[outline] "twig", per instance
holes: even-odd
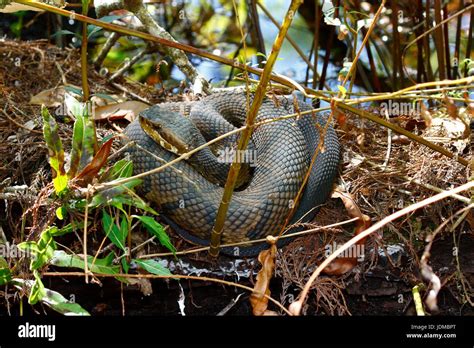
[[[349,78],[354,72],[356,66],[356,62],[357,62],[368,40],[370,35],[375,27],[376,21],[385,6],[386,0],[383,0],[374,16],[373,20],[367,32],[356,56],[352,63],[350,68],[341,85],[344,86]]]
[[[105,43],[96,57],[93,61],[93,64],[97,67],[101,66],[106,57],[108,53],[118,40],[121,36],[116,32],[110,32],[110,34]]]
[[[469,161],[464,158],[458,156],[447,150],[443,147],[435,144],[427,140],[422,137],[408,131],[397,125],[387,121],[384,119],[364,110],[358,109],[340,101],[336,101],[336,106],[341,109],[348,111],[375,122],[400,134],[404,135],[413,140],[428,147],[433,150],[438,152],[450,158],[455,160],[465,166],[469,166]]]
[[[152,105],[151,101],[130,91],[130,90],[114,82],[112,82],[112,86],[116,88],[129,95],[135,99],[143,102],[150,105],[151,103]]]
[[[438,23],[433,27],[426,31],[421,35],[417,37],[412,41],[405,46],[402,52],[402,56],[401,59],[403,63],[403,68],[407,77],[415,83],[408,73],[405,64],[404,64],[406,52],[407,52],[408,48],[419,40],[426,37],[429,34],[433,31],[438,29],[438,27],[439,27],[460,15],[470,10],[474,10],[474,4],[471,4],[471,5],[464,8],[459,11],[446,19]],[[426,54],[428,62],[429,62],[430,51],[429,48],[426,52]],[[468,40],[468,44],[473,41],[472,40]],[[426,12],[429,13],[429,11]]]
[[[114,278],[132,278],[165,279],[186,279],[219,283],[224,285],[238,287],[246,290],[252,293],[254,289],[241,284],[220,279],[199,276],[183,275],[165,275],[143,274],[127,274],[120,273],[116,274],[93,274],[97,277]],[[85,274],[82,272],[43,272],[42,276],[56,277],[77,276],[82,276]],[[270,300],[287,314],[292,315],[281,303],[270,296],[263,294],[261,295]]]
[[[219,312],[216,316],[224,316],[238,301],[243,294],[244,293],[240,293],[235,299],[232,299],[230,303]]]
[[[436,236],[455,216],[462,214],[461,218],[464,219],[469,210],[473,208],[474,204],[471,204],[466,207],[460,210],[453,215],[449,218],[442,222],[435,231],[426,237],[425,241],[429,243],[426,246],[420,262],[421,273],[424,279],[430,283],[430,290],[428,291],[428,295],[425,301],[430,311],[438,311],[437,300],[437,296],[441,287],[441,283],[439,278],[433,271],[431,267],[428,263],[430,257],[430,253],[432,245]],[[459,260],[457,260],[458,264],[459,267]],[[457,252],[456,255],[457,258]]]
[[[315,68],[315,67],[307,57],[306,55],[299,46],[293,38],[287,32],[286,37],[288,41],[293,47],[298,54],[309,67],[313,72],[313,79],[318,78],[316,79],[320,79],[320,77]],[[277,21],[276,20],[267,9],[261,2],[257,2],[257,4],[274,25],[280,30],[281,28]],[[331,89],[327,83],[324,83],[324,87],[328,90],[332,90]],[[317,52],[316,55],[317,57]]]
[[[292,1],[284,19],[282,27],[274,42],[272,49],[255,92],[252,104],[246,118],[246,126],[240,135],[237,147],[237,152],[245,151],[249,142],[251,136],[258,111],[263,101],[265,94],[267,85],[270,80],[270,75],[277,58],[285,36],[291,24],[294,15],[303,0],[292,0]],[[213,228],[211,234],[209,254],[214,257],[218,257],[221,236],[230,202],[234,189],[240,168],[242,164],[236,158],[230,167],[221,202],[216,216],[216,220]]]
[[[136,63],[148,53],[151,51],[147,49],[141,51],[123,64],[123,66],[112,74],[109,79],[111,81],[115,80],[117,77],[121,76],[127,71]]]
[[[110,31],[114,31],[123,35],[132,36],[137,37],[169,47],[179,49],[189,53],[197,55],[230,66],[243,70],[247,69],[251,74],[261,75],[264,70],[238,63],[234,60],[219,56],[194,47],[189,45],[169,40],[146,33],[124,27],[116,24],[108,23],[85,16],[79,14],[75,14],[76,20],[80,21],[100,27]],[[16,2],[68,17],[71,15],[71,12],[60,8],[30,0],[14,0]],[[329,101],[330,100],[317,90],[312,89],[305,87],[305,90],[312,95],[325,101]],[[290,82],[280,77],[273,74],[271,78],[272,81],[278,82],[291,88],[293,87]]]
[[[208,82],[196,69],[189,60],[184,51],[172,47],[164,46],[163,48],[165,52],[182,72],[191,80],[195,88],[194,93],[201,93],[201,88],[204,93],[209,94],[211,90],[211,88]],[[128,1],[124,1],[123,4],[127,10],[133,12],[146,28],[148,32],[156,36],[157,37],[164,38],[170,41],[175,41],[175,39],[163,28],[157,24],[146,8],[142,1],[138,0],[132,0]]]
[[[88,34],[87,29],[87,25],[84,21],[82,24],[82,30],[81,53],[81,76],[82,84],[83,100],[84,102],[88,101],[90,94],[90,89],[88,81],[87,71],[88,69],[87,56]],[[87,1],[82,1],[82,14],[87,16],[90,0],[85,0]]]
[[[400,178],[420,186],[438,193],[444,192],[444,190],[436,186],[432,185],[428,183],[424,183],[419,180],[415,178],[404,175],[401,175]],[[471,200],[468,198],[464,196],[457,194],[453,194],[452,197],[466,204],[470,204]],[[373,162],[367,159],[363,158],[362,158],[365,162],[369,164],[371,167],[376,168],[382,169],[379,164]]]
[[[279,239],[291,238],[325,230],[330,230],[336,227],[351,223],[360,220],[357,218],[353,218],[348,220],[324,226],[314,228],[302,231],[290,233],[280,236]],[[202,247],[189,250],[182,251],[174,253],[159,253],[153,254],[143,255],[137,258],[142,258],[146,259],[149,258],[160,257],[189,254],[209,250],[209,247]],[[249,241],[224,244],[220,247],[232,247],[250,244],[264,242],[268,240],[265,238],[250,240]]]
[[[382,170],[385,170],[387,166],[390,159],[391,148],[392,142],[392,130],[389,128],[387,128],[387,150],[385,159],[383,164],[382,165]],[[386,110],[386,119],[389,123],[389,117],[388,110]]]
[[[342,253],[356,243],[372,234],[387,224],[401,217],[418,209],[434,203],[460,192],[468,190],[474,187],[474,180],[448,191],[445,191],[402,209],[384,218],[363,232],[354,237],[336,250],[325,260],[321,264],[313,273],[302,291],[299,299],[291,304],[289,308],[290,312],[294,315],[299,315],[302,307],[305,301],[312,284],[323,270]]]

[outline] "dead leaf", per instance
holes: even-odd
[[[131,122],[137,117],[140,112],[144,110],[149,108],[150,106],[142,102],[138,101],[125,101],[125,102],[109,104],[107,105],[96,107],[94,116],[95,120],[102,120],[106,119],[110,120],[119,119],[126,119]]]
[[[57,107],[63,104],[64,99],[65,91],[64,86],[60,86],[55,88],[45,90],[31,97],[30,104],[39,105],[44,105],[47,107]]]
[[[83,187],[92,182],[92,181],[97,175],[101,168],[103,167],[107,160],[109,155],[114,138],[110,138],[106,143],[104,143],[101,147],[90,163],[86,166],[84,168],[81,172],[76,178],[79,184]]]
[[[275,242],[275,238],[271,238],[273,242],[270,248],[261,252],[258,257],[258,261],[261,263],[262,267],[258,274],[256,278],[256,282],[254,287],[254,291],[250,297],[250,301],[253,310],[253,314],[256,316],[268,315],[268,298],[263,295],[264,294],[268,296],[270,295],[269,284],[274,272],[275,264],[275,259],[277,250]]]
[[[331,111],[333,114],[336,121],[341,128],[341,129],[346,130],[347,128],[347,118],[345,113],[341,110],[337,108],[335,102],[333,101],[331,101]]]
[[[410,139],[404,135],[398,135],[396,134],[392,136],[392,142],[397,144],[406,145],[410,144]]]
[[[446,102],[447,110],[448,115],[453,119],[458,119],[458,109],[454,102],[451,98],[449,98],[446,96],[444,96],[444,101]]]
[[[356,222],[356,226],[354,234],[355,236],[366,230],[371,225],[371,221],[370,217],[362,213],[351,194],[336,189],[332,195],[332,198],[340,198],[343,202],[348,214],[352,218],[360,218]],[[358,256],[352,257],[339,257],[329,264],[322,272],[329,275],[341,275],[349,271],[357,265],[358,261]],[[364,246],[366,237],[354,244]]]
[[[426,107],[424,103],[420,102],[420,113],[424,121],[427,128],[430,128],[432,124],[432,117],[430,113]]]
[[[351,194],[347,192],[343,192],[337,189],[336,189],[331,197],[336,198],[340,198],[343,202],[344,205],[348,213],[351,218],[360,218],[356,223],[356,227],[355,236],[362,232],[366,229],[371,226],[371,221],[370,217],[362,213],[360,209],[355,202],[355,201]],[[364,239],[359,242],[364,243]]]
[[[146,278],[130,278],[128,279],[129,285],[137,285],[144,296],[149,296],[154,293],[153,292],[152,285],[150,279]]]

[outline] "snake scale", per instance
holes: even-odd
[[[314,218],[316,207],[324,203],[331,192],[339,161],[339,143],[332,124],[326,126],[327,116],[307,114],[295,119],[284,119],[255,127],[248,150],[255,155],[248,157],[255,162],[242,166],[243,177],[247,176],[249,181],[232,195],[221,240],[222,244],[248,241],[279,233],[281,227],[290,211],[320,140],[320,132],[326,128],[323,145],[312,168],[302,195],[290,223],[309,221]],[[165,103],[153,106],[140,114],[141,122],[137,118],[125,130],[125,138],[140,146],[129,146],[129,152],[136,174],[156,168],[176,158],[176,154],[160,145],[158,139],[152,139],[144,129],[144,121],[154,126],[167,143],[177,134],[178,141],[177,146],[183,153],[229,131],[245,124],[247,107],[253,98],[238,90],[216,92],[198,101]],[[165,221],[183,238],[195,244],[209,245],[210,235],[223,194],[223,187],[231,161],[223,161],[218,152],[236,140],[236,136],[214,148],[206,147],[191,156],[185,161],[181,161],[157,173],[145,176],[138,192],[158,206]],[[258,122],[294,113],[294,104],[292,98],[279,97],[277,102],[272,98],[265,98],[259,110],[256,121]],[[264,242],[240,247],[223,247],[220,252],[231,255],[246,256],[254,255],[269,245]],[[298,102],[299,110],[310,110],[310,105]],[[279,246],[287,243],[280,241]],[[291,232],[299,229],[295,226]]]

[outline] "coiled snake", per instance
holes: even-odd
[[[308,114],[298,118],[284,119],[257,126],[253,131],[251,144],[242,158],[248,162],[243,168],[240,182],[242,187],[234,192],[228,211],[221,240],[222,244],[233,243],[257,239],[279,232],[294,203],[297,194],[320,140],[320,132],[326,128],[323,145],[316,159],[291,223],[299,221],[308,221],[314,217],[315,208],[326,201],[331,191],[339,160],[339,143],[332,125],[326,126],[327,118],[320,114],[314,115]],[[129,151],[135,174],[156,168],[176,158],[174,151],[186,152],[245,123],[247,106],[249,101],[242,91],[232,90],[212,94],[198,101],[158,104],[144,111],[125,130],[126,138],[140,146],[130,146]],[[207,147],[197,152],[187,160],[145,177],[139,191],[150,201],[158,205],[165,220],[185,239],[195,244],[209,245],[210,234],[215,221],[232,156],[226,159],[225,154],[239,154],[229,149],[237,139],[237,135],[213,148]],[[277,118],[294,112],[292,100],[279,97],[277,102],[267,97],[262,104],[257,116],[257,122]],[[264,248],[266,243],[256,245],[221,249],[223,253],[242,256],[254,255]],[[159,138],[152,139],[145,130],[149,125]],[[309,106],[300,102],[299,110],[309,110]]]

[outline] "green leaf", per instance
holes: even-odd
[[[92,25],[91,24],[87,26],[87,38],[89,39],[95,34],[103,30],[103,28],[99,27],[100,26]]]
[[[48,263],[52,256],[54,251],[56,248],[56,244],[49,234],[45,235],[42,235],[42,237],[38,243],[32,241],[20,243],[17,247],[26,251],[29,250],[33,254],[33,258],[30,263],[30,270],[36,270],[42,267]]]
[[[25,289],[30,292],[30,299],[37,302],[32,303],[29,299],[29,302],[33,304],[40,301],[50,307],[54,310],[64,315],[75,315],[86,316],[91,315],[78,304],[70,302],[59,293],[55,291],[45,288],[41,281],[41,279],[37,278],[38,272],[36,272],[35,281],[26,279],[14,278],[12,281],[15,287],[21,290]]]
[[[89,6],[90,0],[83,0],[81,1],[82,5],[82,14],[85,16],[87,16],[87,14]]]
[[[51,166],[53,175],[53,183],[56,193],[59,194],[67,188],[68,179],[64,167],[64,152],[61,140],[58,133],[58,126],[54,119],[50,114],[47,108],[43,104],[41,110],[43,121],[43,132],[45,141],[48,149],[50,166]]]
[[[99,21],[107,23],[112,23],[113,21],[127,17],[127,15],[107,15],[100,18],[99,17]]]
[[[148,231],[153,235],[157,237],[161,244],[169,250],[174,254],[176,251],[175,247],[172,244],[169,237],[166,233],[164,229],[153,217],[145,216],[141,216],[133,215],[132,217],[139,219]]]
[[[31,305],[35,304],[43,298],[45,294],[45,289],[40,276],[39,272],[36,270],[34,270],[33,273],[35,280],[30,290],[30,295],[28,301]]]
[[[90,163],[98,149],[98,147],[96,135],[95,122],[92,116],[92,105],[90,102],[86,102],[82,111],[82,115],[84,119],[84,128],[83,139],[82,154],[81,159],[80,168],[84,168]]]
[[[118,196],[113,198],[110,203],[111,205],[115,206],[120,209],[119,206],[123,205],[124,204],[131,206],[133,206],[146,212],[148,212],[154,215],[158,215],[159,214],[144,201],[138,196],[122,195],[124,196]]]
[[[76,120],[73,135],[73,146],[71,164],[71,172],[68,176],[73,177],[79,169],[86,167],[92,159],[97,149],[98,149],[94,121],[91,115],[92,113],[92,106],[91,102],[81,103],[70,94],[66,92],[64,101],[67,109],[74,117]]]
[[[121,250],[125,251],[125,240],[128,233],[128,223],[124,232],[122,229],[124,216],[122,220],[120,229],[114,222],[111,216],[104,210],[102,218],[102,223],[104,231],[113,244],[120,248]]]
[[[11,271],[6,260],[2,257],[0,257],[0,285],[3,285],[10,282],[12,279]]]
[[[60,31],[56,31],[52,36],[51,34],[51,38],[53,38],[57,36],[68,35],[72,35],[78,37],[80,40],[82,37],[82,35],[78,33],[73,32],[69,30],[58,30]]]
[[[144,269],[150,273],[157,275],[161,275],[168,276],[173,274],[165,267],[156,261],[151,259],[146,260],[134,259],[133,261],[139,265],[140,267]]]
[[[111,179],[127,178],[131,176],[133,172],[133,162],[129,160],[121,159],[121,160],[117,161],[112,168],[111,174],[110,175]]]
[[[134,199],[129,198],[129,191],[135,186],[141,184],[142,180],[140,179],[133,179],[133,180],[117,186],[99,192],[94,195],[91,200],[89,204],[90,207],[96,207],[107,204],[112,204],[115,198],[125,204],[135,205]],[[137,197],[137,201],[142,200]],[[140,205],[141,201],[136,204]]]
[[[34,241],[27,241],[19,244],[18,243],[18,248],[24,250],[25,252],[29,252],[33,254],[38,253],[39,251],[38,244]]]
[[[48,232],[52,237],[56,237],[61,236],[74,231],[75,230],[83,228],[84,224],[83,221],[77,222],[78,221],[73,221],[73,222],[65,226],[60,229],[56,228],[52,229],[49,229]]]
[[[82,153],[82,148],[84,129],[84,120],[82,116],[76,118],[73,129],[72,146],[71,152],[70,167],[68,174],[68,177],[71,178],[75,177],[79,169],[80,161]]]
[[[64,218],[64,214],[66,211],[66,209],[65,208],[61,206],[56,209],[56,215],[59,220],[63,220]]]
[[[37,242],[33,241],[29,241],[18,244],[18,248],[23,250],[28,251],[33,255],[30,265],[30,270],[37,270],[47,264],[53,256],[54,252],[57,248],[57,246],[52,236],[60,236],[69,233],[73,230],[74,226],[75,225],[69,224],[62,229],[58,229],[55,225],[48,228],[41,233],[40,238]]]
[[[65,93],[64,98],[64,103],[67,110],[68,111],[76,118],[82,116],[84,107],[84,104],[80,102],[73,96],[69,93]],[[73,89],[82,93],[82,91],[81,91],[76,88],[69,86],[65,86],[65,89]]]
[[[66,91],[71,92],[81,97],[83,96],[83,93],[81,89],[73,86],[67,85],[65,85],[64,88]]]
[[[115,98],[109,95],[102,93],[94,93],[93,95],[100,98],[109,100],[114,102],[118,102],[118,99]]]
[[[42,296],[41,301],[50,307],[57,312],[64,315],[69,316],[91,316],[88,312],[78,304],[67,300],[64,296],[57,292],[49,289],[45,288],[45,292],[43,298]]]
[[[130,266],[127,261],[125,257],[124,256],[121,260],[122,267],[124,272],[127,273],[128,273]]]
[[[88,268],[91,272],[99,274],[107,274],[114,275],[120,273],[120,265],[113,265],[114,254],[111,252],[108,256],[102,259],[98,258],[95,261],[93,265],[92,262],[95,259],[91,256],[87,254],[87,260]],[[78,268],[84,270],[84,259],[78,255],[74,255],[68,254],[64,251],[60,250],[55,251],[52,259],[51,260],[51,264],[59,267]]]

